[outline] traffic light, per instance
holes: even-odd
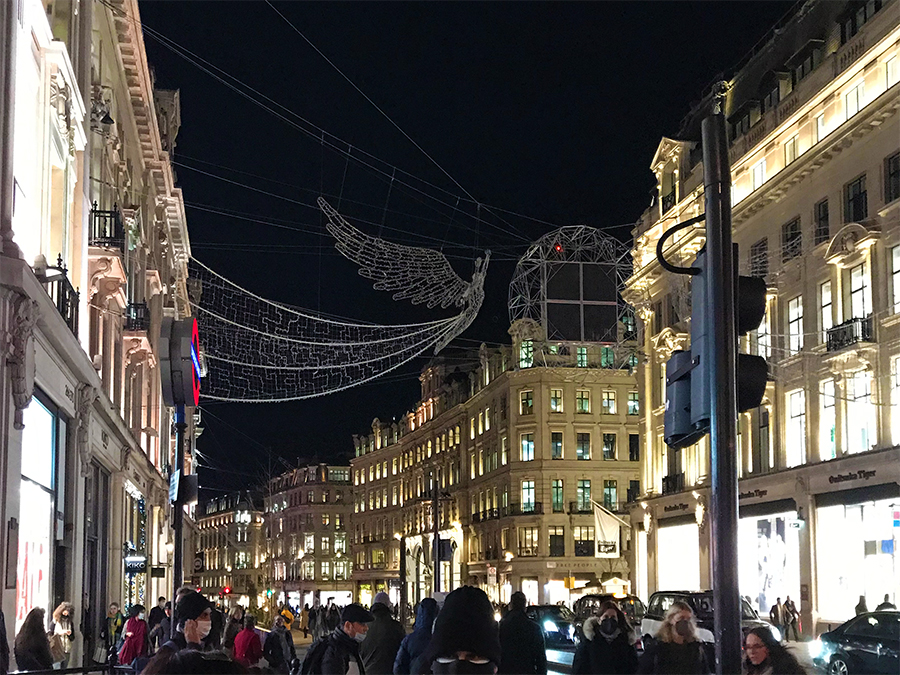
[[[227,595],[231,594],[231,588],[227,586],[223,588],[223,592],[226,596]]]
[[[707,269],[705,248],[700,250],[692,267],[700,271],[693,275],[691,286],[691,349],[686,351],[674,351],[666,366],[666,405],[664,419],[664,440],[668,446],[678,449],[697,443],[710,429],[710,394],[713,386],[708,380],[709,348],[709,336],[716,328],[716,318],[707,316],[707,284],[711,271]],[[738,276],[735,283],[735,309],[736,335],[740,336],[758,327],[765,315],[767,287],[763,278]],[[737,411],[743,412],[759,406],[764,395],[768,374],[768,365],[763,357],[745,354],[736,354]],[[737,268],[737,245],[734,245],[735,269]]]
[[[273,589],[269,588],[266,591],[266,596],[267,598],[271,598],[273,595]]]

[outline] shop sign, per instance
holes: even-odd
[[[166,574],[166,568],[161,566],[155,566],[151,568],[151,578],[165,578]]]
[[[488,585],[497,585],[497,568],[493,566],[489,566],[487,569],[487,581]]]
[[[765,498],[768,494],[769,490],[757,489],[749,490],[745,492],[739,492],[739,499],[758,499]]]
[[[147,560],[146,556],[133,555],[125,557],[125,574],[133,574],[146,573],[147,569]]]
[[[831,484],[843,483],[843,482],[859,480],[868,480],[875,477],[877,473],[877,470],[858,470],[860,471],[850,472],[843,474],[830,475],[827,481]]]
[[[689,507],[687,503],[678,503],[665,506],[663,510],[666,513],[687,511]]]

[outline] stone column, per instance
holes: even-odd
[[[14,142],[16,47],[18,28],[18,2],[0,2],[0,255],[11,258],[21,258],[22,254],[14,239],[12,225],[14,194]]]

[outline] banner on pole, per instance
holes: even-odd
[[[595,558],[618,558],[620,554],[619,546],[620,540],[620,528],[621,520],[605,509],[596,502],[592,501],[595,529]]]

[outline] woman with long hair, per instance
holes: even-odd
[[[244,614],[244,609],[239,605],[235,605],[229,613],[229,618],[224,629],[222,650],[228,655],[233,658],[234,642],[236,637],[243,627]]]
[[[764,627],[757,627],[750,630],[745,639],[744,649],[745,657],[742,663],[742,674],[747,675],[805,675],[805,671],[794,656],[776,640],[769,629]]]
[[[52,615],[52,622],[50,626],[50,639],[51,652],[55,663],[61,663],[62,668],[66,669],[73,642],[73,625],[74,606],[70,603],[64,601],[57,606]]]
[[[53,668],[53,662],[47,633],[44,626],[45,614],[45,609],[36,606],[27,615],[14,642],[14,654],[18,670],[47,670]]]
[[[653,643],[644,653],[640,661],[638,673],[658,675],[707,675],[711,672],[702,643],[698,640],[695,616],[690,606],[683,602],[677,601],[670,607]]]
[[[122,647],[119,652],[118,661],[120,665],[130,665],[136,658],[146,656],[148,652],[148,632],[147,625],[144,619],[145,609],[143,605],[134,604],[129,611],[129,618],[125,625],[125,637]]]
[[[613,601],[606,601],[600,605],[595,615],[587,618],[582,628],[585,639],[581,641],[576,649],[573,662],[573,675],[633,675],[638,669],[638,659],[636,651],[630,640],[631,628],[626,617],[619,607]]]

